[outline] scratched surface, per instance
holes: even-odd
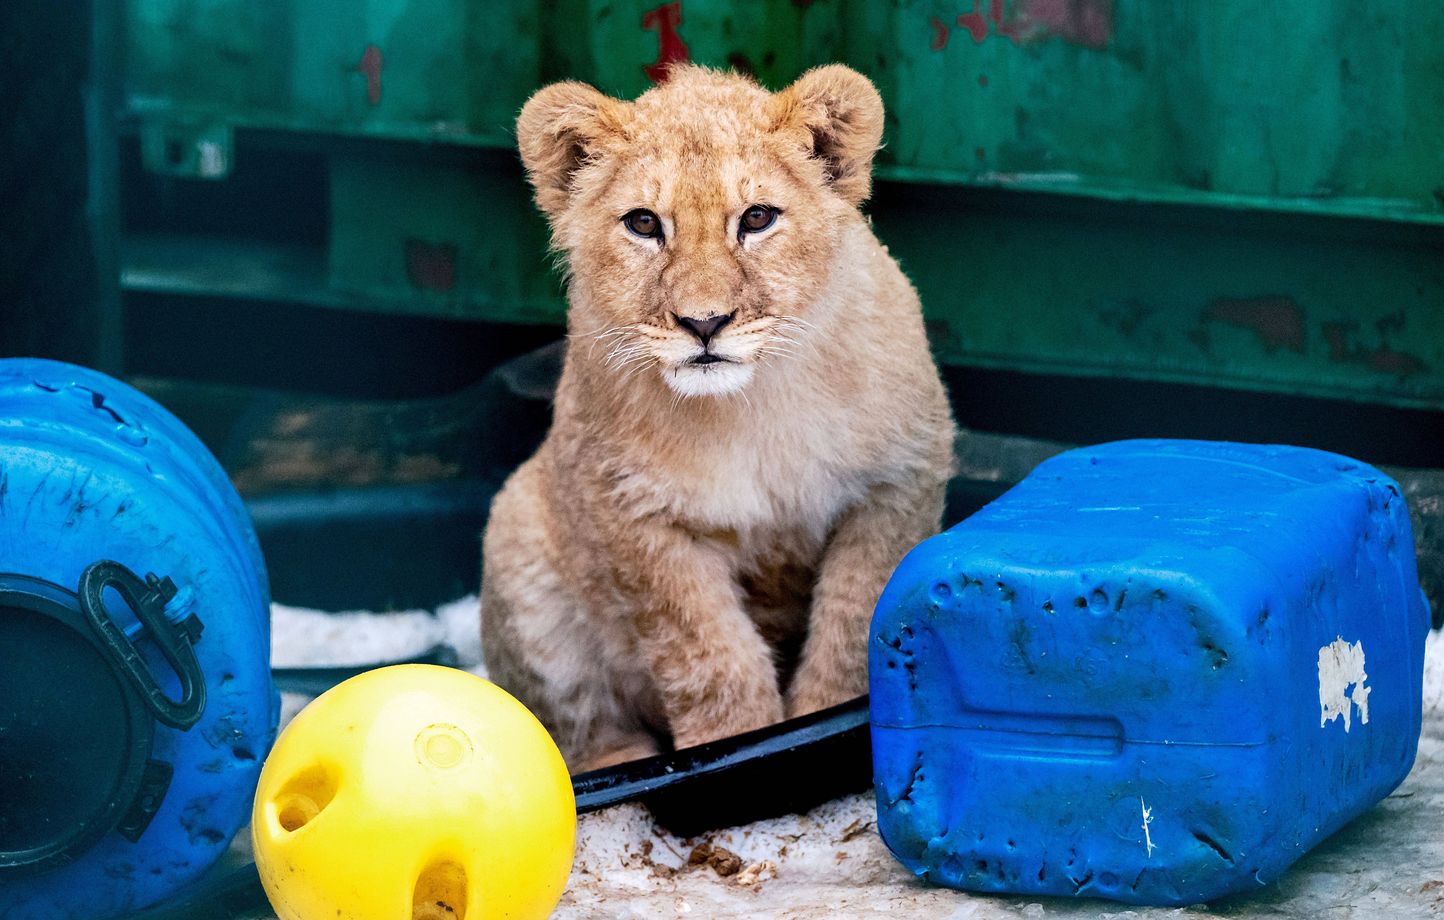
[[[1210,901],[1275,879],[1302,853],[1396,788],[1412,767],[1419,712],[1422,646],[1430,612],[1417,591],[1408,513],[1398,485],[1339,455],[1296,448],[1192,441],[1138,440],[1082,448],[1051,458],[994,503],[912,551],[897,567],[873,617],[869,664],[879,828],[903,861],[937,881],[974,890],[1113,896],[1132,903]],[[1337,682],[1326,672],[1325,651],[1342,655]],[[1319,707],[1345,717],[1333,730],[1324,729]],[[1150,831],[1140,819],[1149,807],[1159,819]]]
[[[560,318],[559,285],[549,272],[547,232],[512,159],[491,151],[479,152],[464,165],[431,164],[427,169],[397,169],[394,160],[359,150],[332,155],[329,166],[332,229],[325,261],[331,290],[338,295],[386,299],[397,304],[396,311],[450,317],[469,316],[527,323],[554,322]]]
[[[127,101],[143,131],[176,125],[280,128],[329,153],[329,242],[307,264],[325,264],[325,285],[306,277],[254,289],[254,296],[333,306],[502,321],[560,322],[564,303],[546,252],[546,236],[511,152],[513,118],[530,91],[553,78],[582,77],[621,97],[636,96],[682,59],[738,68],[779,87],[810,65],[840,59],[875,79],[889,108],[873,213],[879,233],[920,288],[940,359],[976,367],[1189,382],[1444,409],[1444,153],[1444,4],[1233,0],[1187,5],[1128,0],[763,0],[742,6],[717,0],[476,4],[465,0],[300,0],[286,5],[224,0],[125,0]],[[170,272],[126,273],[126,286],[151,292],[236,295],[244,283],[194,283],[216,259],[199,243],[194,258]],[[371,146],[336,142],[337,134],[394,142]]]
[[[1434,227],[1370,221],[1321,221],[1299,216],[1116,204],[1108,206],[1062,197],[888,184],[878,187],[871,209],[877,231],[917,285],[942,359],[963,364],[1047,373],[1073,373],[1193,382],[1444,409],[1444,239]]]
[[[1189,200],[1439,219],[1443,210],[1439,148],[1444,135],[1444,85],[1435,76],[1440,59],[1436,38],[1444,8],[1399,2],[1369,4],[1231,0],[1206,4],[1170,4],[1131,0],[918,0],[864,5],[868,28],[848,28],[848,58],[870,67],[892,109],[886,162],[898,176],[962,177],[966,182],[1157,200]]]
[[[809,65],[841,60],[875,78],[889,104],[888,145],[880,162],[893,176],[1165,200],[1184,199],[1393,216],[1444,222],[1444,82],[1438,79],[1444,6],[1390,0],[1367,4],[1234,0],[1192,6],[1137,0],[776,0],[740,5],[714,0],[563,0],[557,3],[391,0],[361,4],[329,0],[264,5],[236,0],[126,0],[127,78],[131,108],[156,121],[198,119],[235,124],[509,146],[514,115],[530,91],[548,79],[580,78],[627,97],[664,78],[668,63],[691,60],[753,72],[772,86],[787,82]]]

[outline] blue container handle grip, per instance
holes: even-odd
[[[143,580],[123,565],[112,561],[98,561],[87,567],[80,580],[80,606],[89,623],[101,641],[106,654],[131,679],[146,705],[160,722],[184,731],[196,724],[205,708],[206,690],[203,676],[193,646],[199,639],[204,625],[194,613],[176,623],[166,617],[166,607],[178,593],[172,579],[149,574]],[[106,609],[103,596],[106,588],[115,588],[146,628],[180,681],[182,697],[178,701],[170,698],[152,675],[140,653]]]

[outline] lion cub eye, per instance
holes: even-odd
[[[634,209],[623,216],[622,221],[628,230],[639,237],[651,239],[660,239],[662,235],[662,229],[660,220],[655,213],[645,209]]]
[[[739,223],[739,236],[749,233],[757,233],[768,229],[775,221],[780,211],[776,208],[764,205],[753,205],[745,211]]]

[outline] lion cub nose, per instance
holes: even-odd
[[[696,319],[674,314],[677,323],[697,337],[704,346],[708,344],[713,336],[734,318],[735,313],[723,314],[716,315],[701,319]]]

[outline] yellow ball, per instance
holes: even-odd
[[[253,811],[252,833],[256,862],[266,891],[281,920],[525,920],[546,917],[560,900],[573,860],[576,822],[575,802],[567,767],[545,729],[521,703],[493,684],[459,670],[407,664],[370,671],[336,686],[306,707],[281,734],[262,771]]]

